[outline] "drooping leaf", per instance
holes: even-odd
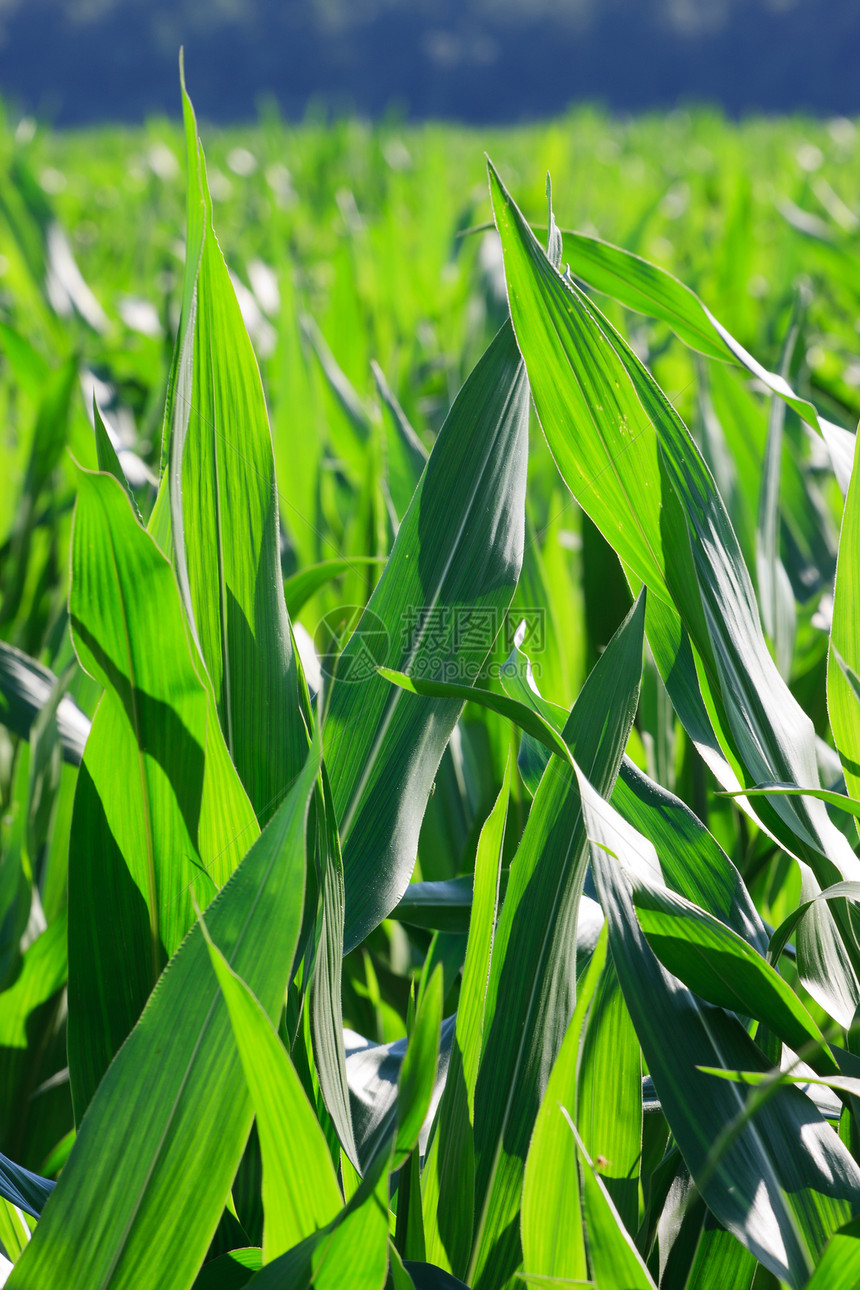
[[[354,556],[333,558],[303,568],[286,580],[284,584],[284,592],[288,613],[294,618],[314,594],[331,581],[345,573],[365,567],[384,564],[384,560],[374,556]]]
[[[725,1009],[761,1020],[795,1051],[821,1046],[807,1058],[812,1066],[823,1071],[838,1071],[838,1064],[830,1054],[821,1031],[799,998],[768,962],[730,928],[677,893],[650,885],[634,886],[633,899],[638,921],[653,951],[668,970],[702,998]]]
[[[429,681],[380,666],[378,671],[381,676],[405,691],[427,697],[448,698],[475,702],[514,722],[548,749],[569,762],[570,756],[567,746],[555,728],[541,714],[537,709],[503,694],[473,686],[443,681]]]
[[[57,1183],[30,1172],[17,1164],[0,1154],[0,1194],[6,1200],[30,1214],[35,1218],[39,1218],[42,1210]]]
[[[847,488],[850,463],[851,439],[849,432],[820,416],[813,405],[796,394],[782,373],[768,371],[746,350],[691,289],[667,271],[635,254],[591,235],[564,230],[564,255],[572,272],[597,290],[614,298],[633,310],[665,321],[685,344],[708,357],[738,364],[760,381],[822,435],[831,455],[837,479],[844,494]]]

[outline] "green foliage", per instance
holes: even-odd
[[[860,1062],[854,1021],[859,1003],[860,507],[855,461],[858,175],[834,132],[792,121],[730,128],[708,116],[610,124],[593,113],[491,139],[490,225],[476,142],[466,132],[262,123],[252,135],[201,137],[183,86],[187,182],[184,251],[176,131],[155,123],[137,135],[4,137],[0,154],[0,405],[5,421],[0,518],[0,1241],[12,1289],[149,1290],[422,1290],[591,1284],[600,1289],[854,1285],[858,1264]],[[562,221],[549,211],[546,251],[532,229],[544,193],[536,156],[552,163]]]

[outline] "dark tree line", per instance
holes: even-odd
[[[153,113],[177,111],[176,53],[183,42],[196,102],[203,117],[223,121],[253,117],[262,96],[273,98],[288,116],[302,115],[311,100],[377,117],[393,106],[408,116],[454,118],[480,123],[549,116],[578,100],[596,100],[617,111],[663,108],[690,101],[718,104],[730,114],[807,110],[821,114],[860,112],[860,4],[853,0],[208,0],[6,0],[0,7],[0,93],[17,107],[66,126],[111,118],[135,121]]]

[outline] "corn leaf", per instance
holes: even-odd
[[[439,435],[420,484],[401,525],[388,563],[356,630],[337,661],[326,718],[326,755],[343,848],[346,901],[345,951],[355,946],[391,911],[407,887],[417,851],[418,834],[436,770],[462,705],[455,699],[428,700],[396,690],[373,670],[378,663],[429,677],[448,676],[451,666],[470,680],[482,666],[513,592],[522,561],[528,396],[524,373],[509,326],[503,327],[463,387]]]
[[[839,752],[848,793],[855,799],[860,799],[860,697],[851,680],[852,674],[860,673],[860,546],[860,471],[854,469],[843,512],[838,556],[827,672],[827,704],[836,747]]]
[[[484,1018],[495,928],[501,888],[501,865],[510,794],[511,765],[508,759],[501,791],[481,831],[475,861],[474,890],[469,882],[470,912],[467,941],[451,1059],[432,1140],[422,1174],[422,1198],[426,1252],[431,1262],[449,1271],[465,1274],[472,1245],[474,1214],[474,1094],[483,1043]]]
[[[210,682],[227,747],[259,820],[264,823],[287,790],[305,759],[307,736],[301,714],[300,666],[293,649],[283,593],[278,544],[278,516],[272,440],[259,371],[220,246],[215,236],[205,163],[193,111],[183,85],[188,174],[188,226],[182,318],[176,348],[165,422],[165,474],[149,527],[164,550],[171,548],[184,606]]]
[[[478,1288],[507,1286],[521,1261],[518,1218],[528,1146],[550,1074],[575,1005],[577,924],[587,858],[587,840],[571,765],[553,758],[543,775],[514,862],[494,945],[485,1017],[483,1050],[475,1094],[476,1196],[476,1232],[470,1277]],[[635,711],[641,671],[645,600],[641,595],[583,686],[563,733],[573,755],[584,760],[606,791],[611,792]]]
[[[605,1183],[588,1154],[580,1137],[568,1116],[568,1124],[575,1138],[583,1168],[583,1210],[595,1290],[655,1290],[654,1283],[613,1202]]]
[[[193,921],[192,895],[206,904],[233,870],[259,830],[225,747],[208,692],[195,670],[173,571],[150,536],[138,524],[124,489],[109,475],[81,472],[73,538],[70,613],[74,644],[82,667],[105,687],[87,744],[76,790],[69,853],[69,1066],[78,1123],[106,1069],[137,1020],[158,977]]]
[[[524,1174],[521,1227],[524,1270],[522,1276],[528,1286],[538,1289],[552,1280],[586,1281],[587,1277],[586,1251],[581,1215],[580,1187],[575,1145],[563,1129],[563,1107],[575,1113],[577,1104],[577,1073],[585,1020],[606,962],[607,938],[603,934],[578,991],[575,1009],[551,1073],[532,1136]]]
[[[266,1264],[327,1224],[339,1213],[343,1202],[326,1140],[289,1056],[265,1010],[214,944],[201,917],[201,928],[227,1008],[251,1098],[259,1134],[263,1168],[262,1195],[264,1215],[263,1260]]]
[[[5,642],[0,642],[0,722],[15,734],[25,739],[29,738],[30,728],[37,715],[48,701],[58,679],[50,670]],[[71,696],[65,695],[60,701],[57,710],[57,722],[64,760],[73,765],[79,765],[90,729],[90,721]]]

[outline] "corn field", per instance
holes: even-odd
[[[184,135],[168,122],[61,137],[7,117],[0,140],[0,410],[0,1249],[9,1290],[445,1290],[592,1286],[599,1290],[851,1290],[860,1276],[860,497],[854,434],[860,410],[860,171],[852,122],[726,122],[706,112],[612,122],[594,110],[508,133],[314,119],[289,127],[265,109],[256,127],[201,137],[183,82]]]

